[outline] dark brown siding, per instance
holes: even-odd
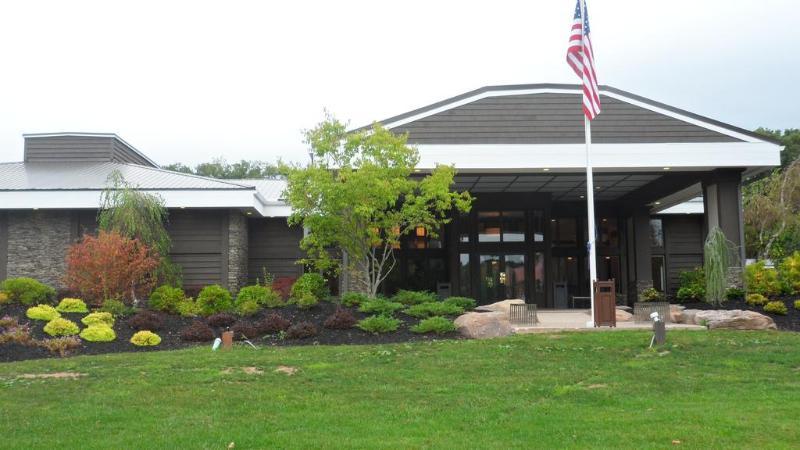
[[[55,136],[51,137],[26,137],[24,147],[24,162],[106,162],[111,160],[112,144],[112,138],[104,136]]]
[[[663,220],[664,233],[665,237],[666,269],[667,287],[669,295],[675,295],[679,287],[679,276],[681,272],[690,270],[703,265],[703,215],[687,215],[685,216],[660,216]]]
[[[0,280],[4,280],[7,276],[8,250],[8,230],[7,217],[5,213],[0,213]]]
[[[409,132],[409,142],[419,144],[489,144],[532,143],[539,144],[584,143],[583,116],[581,106],[581,96],[573,94],[531,94],[485,98],[394,128],[394,132]],[[737,141],[728,136],[606,96],[602,96],[603,112],[592,123],[592,138],[595,143],[714,142]]]
[[[211,284],[222,284],[224,280],[223,269],[224,234],[226,211],[176,211],[170,211],[168,228],[172,241],[172,248],[171,257],[173,262],[181,266],[184,286],[188,288],[205,286]]]
[[[113,142],[112,157],[112,161],[117,162],[130,163],[148,166],[152,166],[152,164],[143,157],[120,141],[114,138]]]
[[[302,272],[302,266],[295,263],[303,256],[298,245],[303,236],[303,230],[299,227],[289,227],[285,218],[267,218],[263,219],[250,219],[248,232],[249,248],[248,283],[254,283],[258,279],[263,279],[264,269],[275,277],[288,276],[299,276]]]

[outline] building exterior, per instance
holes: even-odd
[[[587,307],[588,285],[585,213],[585,153],[580,85],[540,84],[486,87],[381,121],[388,129],[405,133],[420,152],[420,175],[440,164],[452,164],[458,169],[454,189],[470,191],[476,199],[472,212],[456,218],[433,240],[423,228],[408,237],[397,252],[399,264],[383,288],[389,293],[399,288],[432,290],[475,297],[484,303],[506,298],[523,298],[542,307]],[[0,164],[0,278],[27,275],[58,286],[67,245],[94,228],[99,197],[109,173],[118,169],[130,183],[161,195],[170,211],[170,231],[174,240],[172,259],[182,266],[187,287],[219,282],[234,289],[269,272],[279,276],[296,276],[302,270],[294,261],[301,256],[298,244],[303,232],[285,225],[290,209],[279,199],[284,186],[280,180],[217,180],[165,171],[115,135],[93,134],[26,135],[24,162]],[[703,264],[702,244],[708,229],[718,225],[729,240],[743,249],[741,181],[779,164],[781,147],[773,141],[745,130],[603,85],[601,95],[604,111],[593,123],[593,163],[595,170],[598,260],[598,277],[616,280],[618,292],[632,302],[644,288],[655,287],[673,296],[680,272]]]

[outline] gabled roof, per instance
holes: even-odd
[[[230,179],[228,181],[244,185],[255,187],[259,194],[269,203],[283,203],[283,193],[287,186],[287,182],[282,179]]]

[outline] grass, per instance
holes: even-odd
[[[454,341],[374,346],[318,346],[274,348],[211,353],[206,347],[178,351],[91,356],[0,364],[0,448],[224,448],[234,441],[236,448],[584,448],[588,447],[669,448],[678,440],[683,448],[790,448],[800,441],[800,334],[771,332],[669,332],[667,347],[648,351],[648,332],[621,331],[617,332],[519,336],[489,341]],[[78,378],[26,378],[22,376],[57,372],[85,373]],[[293,376],[274,370],[280,365],[299,369]]]

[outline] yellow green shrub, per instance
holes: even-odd
[[[57,317],[50,321],[44,326],[43,331],[51,336],[72,336],[78,334],[80,330],[78,325],[68,319]]]
[[[768,300],[764,295],[756,293],[746,295],[746,303],[752,306],[759,306],[767,304]]]
[[[781,301],[771,301],[764,306],[764,311],[767,312],[779,315],[785,315],[788,313],[788,309],[785,304]]]
[[[34,320],[49,321],[60,317],[60,313],[56,309],[49,305],[40,304],[38,305],[27,309],[26,314],[27,317]]]
[[[115,320],[112,314],[108,312],[93,312],[82,318],[81,321],[84,325],[90,326],[95,325],[107,325],[105,326],[113,327]]]
[[[56,308],[57,311],[65,313],[84,313],[88,312],[87,306],[83,300],[75,298],[64,298],[59,303]]]
[[[145,331],[140,331],[134,334],[130,340],[131,343],[137,346],[156,346],[161,342],[161,338],[156,334],[150,331],[143,330]]]
[[[98,324],[91,325],[80,332],[80,337],[85,340],[91,342],[109,342],[116,339],[116,335],[113,329],[107,325],[98,323]]]
[[[5,303],[10,303],[10,299],[9,295],[5,292],[4,291],[0,291],[0,305],[7,304]]]

